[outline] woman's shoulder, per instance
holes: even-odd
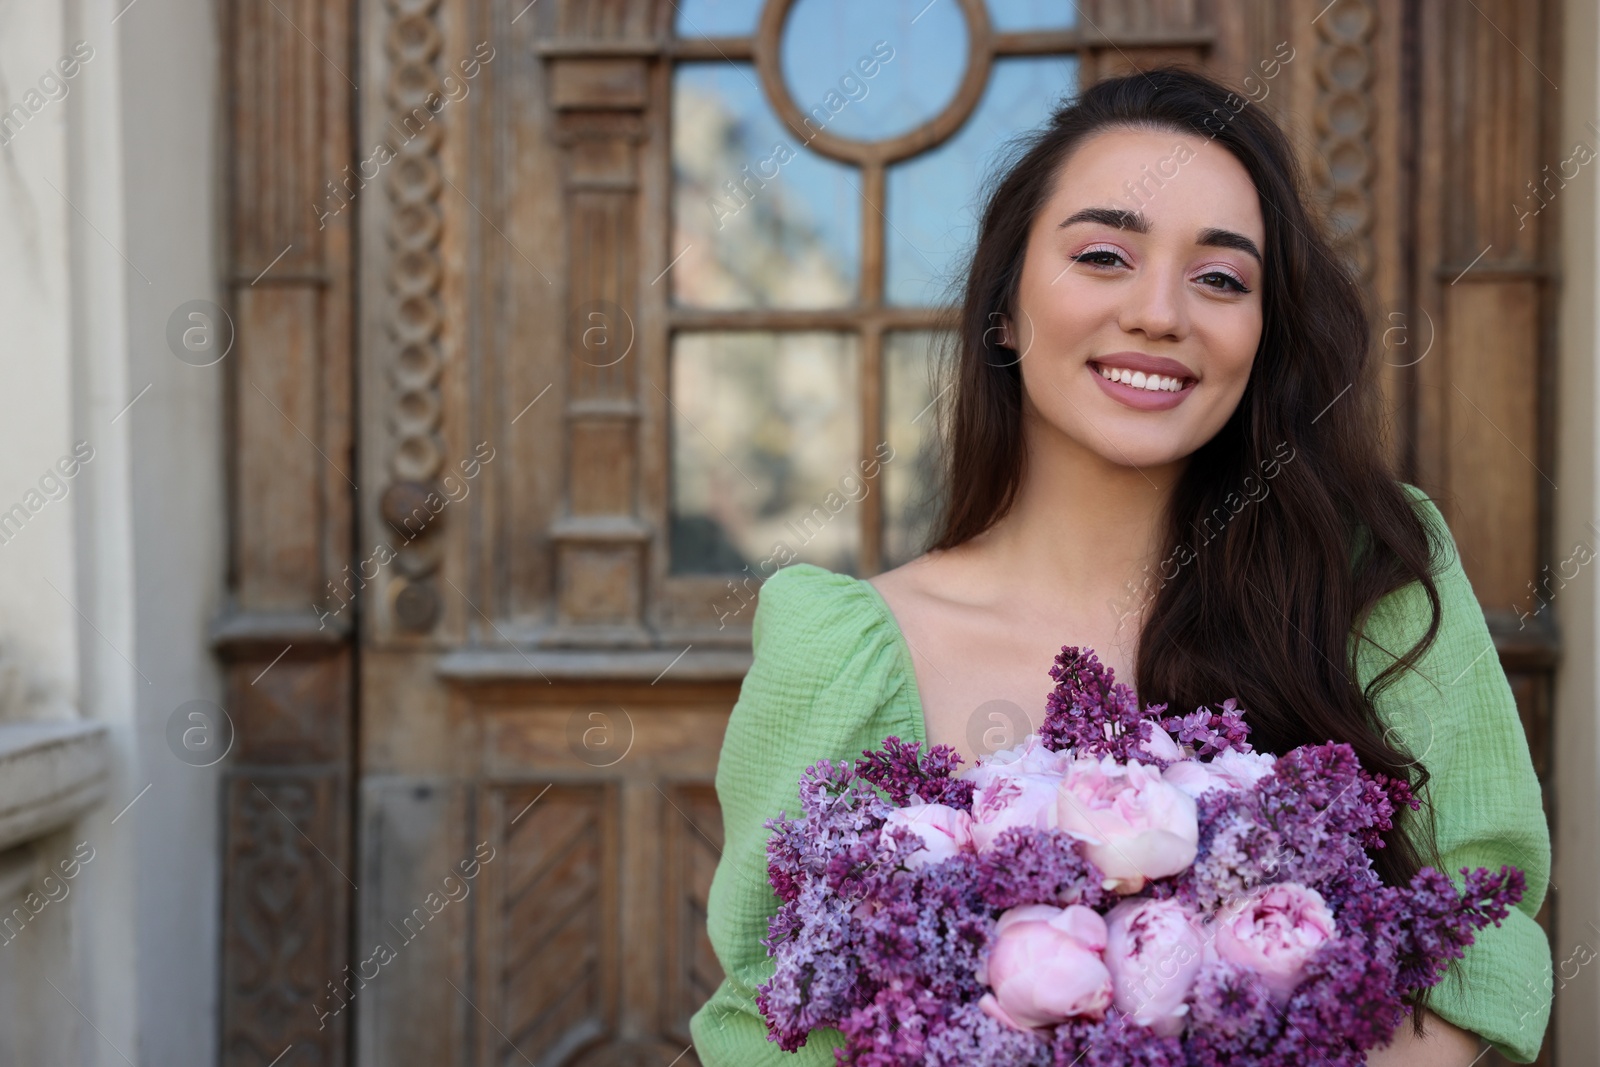
[[[815,564],[796,562],[782,567],[764,581],[759,590],[756,612],[752,622],[752,642],[758,646],[766,634],[781,630],[787,640],[806,635],[829,639],[830,643],[846,637],[858,628],[864,629],[881,621],[870,584],[847,573],[836,572]]]
[[[905,660],[897,646],[898,633],[872,587],[865,581],[812,564],[792,562],[767,578],[760,590],[752,627],[752,660],[730,718],[718,771],[718,791],[734,788],[734,778],[741,775],[773,780],[745,783],[751,788],[792,790],[802,767],[821,757],[852,757],[892,732],[906,738],[915,732]]]

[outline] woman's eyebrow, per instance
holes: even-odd
[[[1078,223],[1094,223],[1143,234],[1149,233],[1150,227],[1148,219],[1140,212],[1123,209],[1091,207],[1079,210],[1060,223],[1058,228],[1063,228]]]
[[[1253,241],[1241,234],[1226,230],[1213,228],[1204,230],[1198,235],[1197,244],[1205,246],[1229,248],[1244,252],[1252,256],[1259,264],[1263,263],[1261,253]]]
[[[1082,209],[1072,214],[1059,224],[1058,229],[1079,223],[1088,223],[1104,225],[1141,234],[1148,234],[1151,229],[1149,219],[1140,212],[1125,209],[1092,207]],[[1251,255],[1258,263],[1262,263],[1262,256],[1256,244],[1247,237],[1236,232],[1218,228],[1210,228],[1202,231],[1197,238],[1197,244],[1204,246],[1230,248]]]

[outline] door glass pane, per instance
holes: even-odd
[[[858,351],[853,333],[686,333],[675,337],[671,355],[671,572],[676,573],[732,573],[747,567],[760,578],[787,562],[802,560],[842,573],[855,573],[859,556],[859,502],[867,490],[859,475],[860,420]]]
[[[982,183],[1001,156],[1007,141],[1042,124],[1064,99],[1076,95],[1078,71],[1075,57],[997,59],[989,83],[975,112],[956,134],[933,150],[890,168],[887,178],[886,301],[900,305],[940,305],[947,301],[975,237]]]
[[[680,37],[710,37],[747,36],[754,33],[761,9],[761,0],[673,0],[676,9],[675,32]]]
[[[798,0],[788,15],[780,50],[780,62],[785,82],[797,107],[807,115],[807,137],[822,129],[855,140],[884,140],[909,131],[933,118],[949,104],[961,82],[967,61],[968,37],[965,20],[954,0],[935,0],[930,4],[853,0]]]
[[[885,336],[883,356],[886,404],[886,430],[893,454],[882,470],[884,498],[884,570],[894,568],[922,554],[936,515],[937,478],[936,423],[938,410],[931,404],[944,385],[933,381],[942,347],[953,339],[950,334],[930,331],[891,332]]]
[[[706,308],[807,308],[844,306],[854,301],[860,273],[860,181],[855,169],[811,153],[780,125],[759,89],[756,72],[749,64],[685,63],[675,70],[672,142],[674,181],[674,220],[670,275],[673,299],[681,305]]]
[[[1076,25],[1076,4],[1070,0],[987,0],[991,22],[995,29],[1002,31],[1014,31],[1040,29],[1065,29]]]

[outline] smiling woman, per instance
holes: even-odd
[[[1042,710],[1055,679],[1044,670],[1063,646],[1093,647],[1117,677],[1133,680],[1140,702],[1186,712],[1237,694],[1257,750],[1274,753],[1334,741],[1350,745],[1368,771],[1407,783],[1426,801],[1428,817],[1397,818],[1369,859],[1387,885],[1407,885],[1422,867],[1517,866],[1528,889],[1503,926],[1485,932],[1369,1063],[1467,1067],[1481,1037],[1522,1063],[1536,1054],[1546,1019],[1518,1017],[1507,991],[1547,980],[1550,944],[1535,920],[1548,881],[1549,843],[1535,775],[1512,693],[1449,532],[1433,502],[1398,478],[1381,449],[1379,398],[1364,295],[1310,210],[1289,141],[1267,115],[1200,74],[1162,68],[1095,84],[1023,144],[986,199],[966,276],[941,416],[943,510],[925,554],[865,582],[807,565],[768,580],[754,618],[755,658],[729,722],[716,778],[727,844],[708,898],[708,928],[728,979],[695,1019],[696,1048],[705,1065],[772,1062],[754,992],[771,970],[763,939],[776,901],[743,872],[764,869],[765,820],[799,805],[790,784],[815,759],[848,759],[889,734],[946,745],[973,761],[972,712],[1000,699]],[[1115,595],[1244,491],[1275,461],[1274,488],[1203,541],[1142,609],[1127,644]],[[1163,183],[1129,209],[1128,182],[1155,169]]]

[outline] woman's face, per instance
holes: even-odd
[[[1228,151],[1199,137],[1170,131],[1113,129],[1090,136],[1071,154],[1030,230],[1016,306],[1004,338],[1017,354],[1025,392],[1025,417],[1118,465],[1146,468],[1182,460],[1211,439],[1230,418],[1242,396],[1261,334],[1264,228],[1258,195],[1246,170]]]

